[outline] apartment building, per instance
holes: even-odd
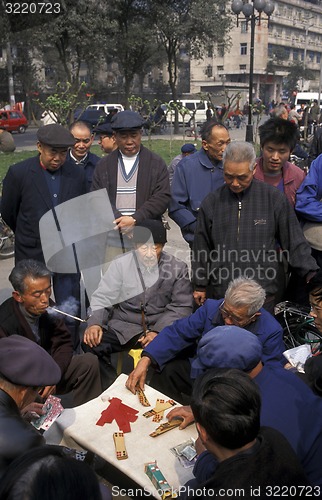
[[[274,0],[275,9],[268,23],[265,13],[256,21],[255,34],[254,57],[253,99],[260,98],[265,102],[272,100],[280,101],[283,97],[283,80],[288,73],[290,66],[295,62],[301,63],[303,67],[313,71],[314,80],[300,80],[300,90],[318,90],[319,84],[322,48],[322,1],[316,0]],[[211,92],[218,104],[222,101],[226,89],[231,93],[240,92],[242,102],[248,101],[250,64],[250,39],[251,35],[250,22],[247,23],[243,14],[238,15],[238,25],[236,16],[232,13],[234,26],[230,34],[232,43],[229,49],[225,49],[220,44],[215,47],[210,47],[203,60],[192,60],[190,71],[191,75],[190,90],[192,94],[200,92],[206,93]],[[231,11],[231,1],[227,8]]]

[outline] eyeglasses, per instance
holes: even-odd
[[[224,307],[225,301],[223,301],[219,308],[220,311],[223,318],[223,319],[230,318],[235,325],[241,327],[248,325],[254,317],[255,317],[257,313],[255,313],[251,316],[247,318],[241,318],[230,312]]]

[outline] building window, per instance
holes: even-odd
[[[314,62],[314,57],[315,53],[312,51],[308,51],[308,57],[311,62]]]
[[[211,46],[209,46],[207,50],[207,54],[208,58],[212,58],[213,56],[213,47]]]
[[[213,69],[211,65],[208,65],[206,68],[205,73],[207,77],[212,77],[213,75]]]
[[[240,55],[247,55],[247,43],[241,43],[240,46]]]
[[[240,26],[241,24],[241,33],[245,33],[248,31],[247,27],[248,29],[248,25],[247,21],[241,21]]]
[[[239,67],[241,71],[245,71],[246,69],[246,64],[241,64]]]
[[[218,66],[217,67],[217,71],[223,71],[224,70],[224,66],[220,66],[222,65]]]
[[[293,59],[294,61],[298,61],[299,59],[299,50],[297,49],[293,49]]]
[[[225,53],[224,47],[225,46],[221,44],[219,45],[218,45],[217,49],[218,57],[224,57],[224,51]]]
[[[320,53],[316,53],[316,63],[318,63],[319,64],[321,60],[321,54]]]

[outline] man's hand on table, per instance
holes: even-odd
[[[131,372],[125,384],[126,388],[134,394],[136,393],[136,388],[138,385],[140,389],[144,390],[144,386],[148,369],[151,363],[151,359],[145,356],[141,358],[135,369]]]
[[[84,335],[83,342],[91,347],[91,348],[96,347],[100,344],[102,339],[103,333],[102,327],[98,325],[93,325],[85,329]]]
[[[194,417],[190,406],[180,406],[182,407],[177,407],[171,410],[167,415],[167,418],[170,422],[172,419],[179,418],[183,418],[182,424],[179,427],[180,431],[184,429],[189,425],[194,422]]]

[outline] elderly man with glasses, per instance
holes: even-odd
[[[185,396],[190,397],[193,383],[190,374],[190,358],[195,357],[198,342],[207,332],[220,325],[233,325],[241,327],[251,332],[258,337],[263,347],[262,363],[284,363],[283,353],[285,349],[281,325],[275,320],[273,316],[262,307],[266,296],[264,289],[255,280],[240,277],[230,282],[224,298],[219,300],[208,299],[197,311],[188,317],[174,322],[171,326],[165,327],[144,350],[141,358],[135,370],[130,374],[126,384],[127,388],[134,393],[138,384],[143,390],[148,369],[151,365],[154,371],[149,385],[166,394],[179,402],[186,402]]]

